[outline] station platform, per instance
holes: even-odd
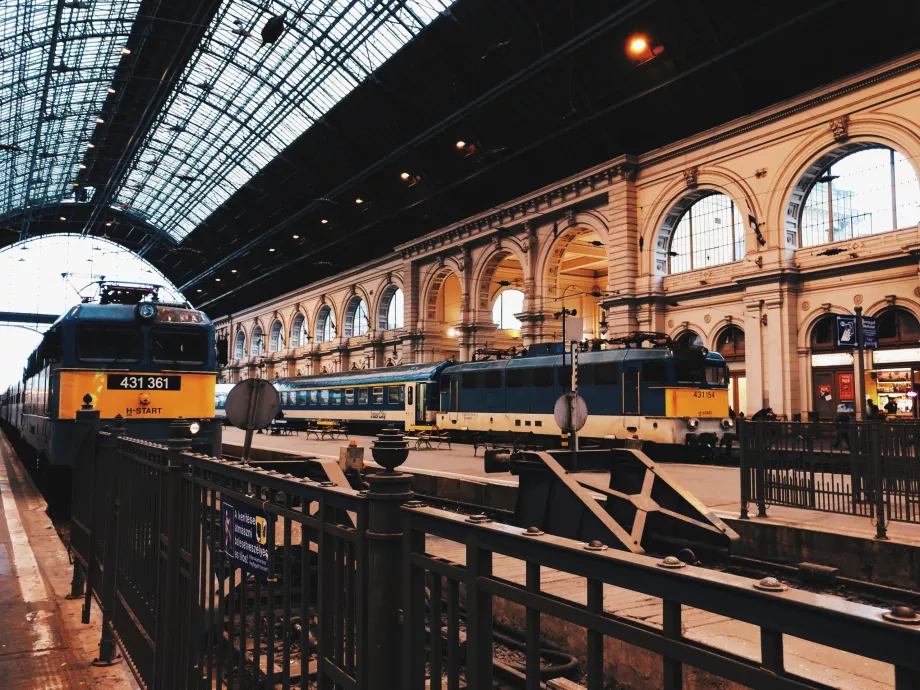
[[[46,511],[47,505],[5,436],[0,431],[0,686],[6,690],[71,690],[95,688],[110,690],[134,689],[138,687],[124,662],[101,668],[91,664],[98,653],[101,613],[94,603],[90,626],[80,622],[83,599],[67,600],[71,586],[72,570],[67,551]]]
[[[740,480],[738,468],[696,464],[664,463],[660,466],[674,479],[723,519],[738,519],[740,511]],[[454,443],[452,448],[410,450],[404,469],[442,472],[471,477],[497,479],[517,484],[517,478],[509,473],[485,474],[483,467],[483,453],[482,448],[475,457],[472,445]],[[770,523],[832,532],[865,539],[874,539],[875,529],[870,518],[780,506],[770,506],[768,511]],[[344,439],[318,440],[301,436],[277,436],[265,434],[254,434],[253,446],[293,453],[306,453],[321,457],[338,459],[338,448],[349,443]],[[888,524],[889,541],[920,547],[920,524],[893,521]],[[242,445],[245,433],[239,429],[228,427],[223,430],[225,443]],[[586,483],[605,487],[606,475],[595,473],[577,473],[577,477]],[[370,449],[375,437],[352,435],[349,439],[366,448],[365,461],[372,462]],[[756,505],[750,507],[752,515],[756,514]]]

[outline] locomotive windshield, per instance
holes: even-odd
[[[710,385],[724,385],[726,382],[726,367],[720,363],[708,363],[706,367],[706,382]]]
[[[77,328],[76,343],[76,351],[78,359],[85,362],[139,362],[143,355],[143,342],[141,333],[137,328],[120,327],[109,325],[82,324]]]
[[[150,334],[150,352],[152,361],[159,363],[192,364],[204,364],[208,356],[208,335],[206,331],[201,329],[177,328],[154,328]]]

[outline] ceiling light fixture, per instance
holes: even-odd
[[[100,118],[97,117],[95,121],[96,121],[97,124],[102,124],[104,123],[104,119]]]
[[[231,273],[237,273],[237,269],[231,269]]]
[[[407,172],[403,172],[400,174],[400,178],[404,180],[408,180],[410,178],[410,174]]]
[[[295,240],[300,238],[300,236],[296,234],[292,235],[292,238],[295,239]]]
[[[200,293],[202,292],[202,289],[197,289],[197,292]]]
[[[276,251],[275,248],[269,248],[268,252],[274,252]]]
[[[113,225],[113,222],[111,221],[109,221],[105,223],[106,228],[107,227],[109,227]]]
[[[215,282],[221,282],[221,279],[219,278],[215,278]]]
[[[60,218],[61,221],[66,221],[67,219],[66,217],[62,216]]]
[[[74,188],[75,187],[79,187],[79,183],[75,183],[77,182],[73,183]]]
[[[466,144],[464,140],[458,140],[455,145],[458,150],[465,148]]]
[[[87,166],[86,165],[81,163],[80,165],[79,163],[79,168],[82,169],[86,169]]]
[[[325,219],[321,219],[321,224],[327,224],[328,222],[328,220],[324,218]]]
[[[355,203],[359,205],[365,202],[364,201],[362,198],[361,198],[359,197],[355,199]]]
[[[90,149],[95,148],[95,146],[92,142],[88,142],[87,144],[87,148]]]
[[[110,94],[115,94],[116,92],[115,88],[109,87],[108,86],[107,91]]]
[[[637,56],[643,54],[648,48],[648,41],[646,37],[640,34],[641,35],[635,35],[630,38],[628,44],[628,49],[631,54]]]
[[[121,53],[124,55],[129,55],[131,54],[131,50],[130,49],[126,47],[122,47],[121,49]]]

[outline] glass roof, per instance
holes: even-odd
[[[180,241],[240,187],[449,6],[453,0],[410,0],[381,2],[374,0],[321,0],[291,1],[224,0],[195,55],[187,66],[180,83],[156,121],[118,194],[118,201],[144,213],[148,221]],[[261,31],[269,17],[286,12],[284,31],[275,43],[263,45]]]
[[[74,200],[74,182],[101,109],[122,55],[121,48],[125,43],[140,6],[139,0],[86,0],[15,2],[9,0],[0,3],[0,146],[17,148],[0,150],[0,215],[29,206],[36,207],[48,202]]]

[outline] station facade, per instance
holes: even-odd
[[[916,393],[920,386],[920,52],[654,151],[626,155],[395,248],[386,256],[217,321],[218,336],[228,339],[231,360],[220,376],[228,383],[255,376],[271,378],[446,359],[468,360],[477,349],[521,347],[565,339],[612,338],[637,330],[664,332],[723,353],[731,371],[731,407],[749,414],[769,405],[779,415],[832,417],[839,405],[870,396],[883,408],[891,402],[902,416],[917,416]],[[853,351],[834,348],[833,315],[856,313],[878,317],[879,350],[866,353],[864,380],[854,374]]]

